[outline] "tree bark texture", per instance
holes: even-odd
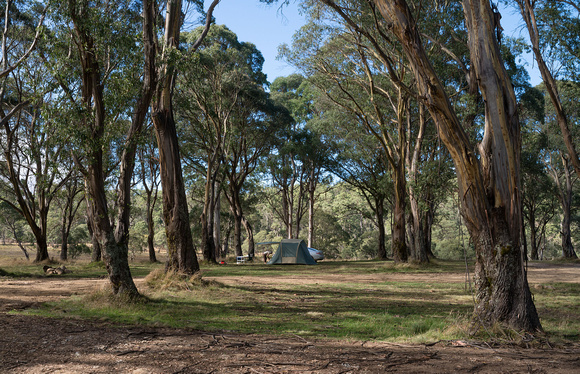
[[[421,104],[420,109],[419,123],[420,124],[413,152],[409,148],[406,153],[407,157],[406,162],[409,172],[410,182],[408,185],[408,191],[411,220],[410,230],[411,234],[411,256],[413,261],[421,263],[429,262],[429,258],[426,249],[426,232],[424,232],[426,215],[420,208],[420,203],[417,188],[418,177],[419,173],[418,168],[419,160],[421,153],[422,144],[427,122],[425,118],[423,106]],[[406,128],[410,134],[410,123]],[[410,147],[410,142],[407,142],[407,146]]]
[[[153,216],[153,211],[154,205],[152,195],[152,191],[147,189],[146,194],[147,194],[146,201],[146,207],[147,211],[146,214],[146,220],[148,231],[147,240],[149,257],[149,261],[152,263],[158,262],[157,261],[154,244],[154,238],[155,232]]]
[[[215,253],[214,255],[216,259],[221,257],[220,249],[221,245],[221,218],[220,214],[221,210],[221,188],[216,188],[214,197],[215,201],[214,208],[214,213],[213,236]]]
[[[564,186],[560,185],[559,178],[556,182],[560,190],[560,199],[562,207],[562,211],[561,228],[560,232],[561,238],[562,254],[565,259],[574,259],[578,258],[574,250],[574,247],[572,243],[571,224],[572,219],[571,215],[573,191],[572,187],[572,179],[570,174],[568,158],[562,155],[562,161],[564,173]]]
[[[161,67],[162,72],[158,75],[163,77],[158,83],[157,98],[153,105],[152,115],[159,152],[163,210],[168,250],[168,269],[192,274],[200,270],[192,238],[179,148],[172,106],[172,94],[175,77],[175,68],[166,61]],[[174,49],[178,49],[181,23],[181,0],[168,0],[165,23],[165,44],[163,50],[163,56],[166,60]]]
[[[102,254],[108,273],[113,293],[126,295],[133,297],[139,294],[133,281],[128,262],[128,239],[130,208],[131,182],[134,170],[137,142],[136,138],[141,133],[156,83],[154,29],[155,1],[147,0],[143,2],[143,32],[144,54],[143,82],[140,94],[136,99],[131,125],[127,134],[120,164],[117,203],[118,210],[117,214],[118,218],[115,229],[109,216],[105,183],[103,142],[105,137],[105,114],[104,86],[101,77],[101,68],[98,58],[98,52],[88,28],[83,24],[88,7],[77,8],[74,2],[69,2],[71,18],[73,22],[82,69],[82,95],[83,103],[92,116],[85,118],[84,122],[96,144],[87,150],[88,167],[81,167],[85,177],[88,193],[87,204],[89,211],[88,217],[92,218],[93,237],[96,238],[103,250]]]
[[[393,225],[392,230],[392,238],[391,243],[392,247],[393,259],[396,263],[403,263],[408,261],[408,248],[406,242],[406,223],[405,219],[406,199],[406,186],[404,164],[401,161],[393,171],[394,189]]]
[[[484,324],[502,323],[519,330],[534,331],[542,329],[529,289],[520,239],[521,229],[521,213],[519,167],[521,145],[519,123],[517,115],[515,95],[501,59],[495,33],[492,11],[488,0],[464,0],[463,4],[472,63],[485,104],[485,132],[477,154],[453,109],[442,85],[425,52],[411,11],[404,0],[374,0],[380,12],[392,26],[392,31],[400,42],[415,76],[419,92],[437,127],[439,135],[452,156],[457,174],[462,213],[476,249],[476,294],[475,319]]]
[[[254,238],[252,225],[250,223],[243,215],[241,221],[246,231],[248,243],[248,255],[250,259],[253,259],[255,255],[255,251]]]
[[[217,175],[219,168],[219,161],[217,160],[218,150],[212,154],[208,155],[208,159],[206,173],[206,179],[204,193],[204,201],[202,213],[200,218],[201,226],[201,242],[203,257],[204,260],[212,263],[216,263],[215,248],[215,244],[213,236],[214,213],[215,199],[215,188]]]
[[[387,256],[385,244],[386,239],[385,236],[384,207],[384,200],[382,196],[375,198],[375,211],[377,223],[378,231],[378,247],[377,258],[383,260],[387,259]]]

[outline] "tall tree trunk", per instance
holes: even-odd
[[[397,263],[403,263],[408,261],[408,248],[406,242],[406,226],[405,217],[406,195],[405,169],[402,162],[400,162],[397,168],[393,171],[394,187],[394,204],[393,213],[392,244],[393,259]]]
[[[424,105],[419,105],[419,130],[416,139],[415,146],[412,153],[409,148],[406,153],[407,157],[406,162],[409,173],[411,183],[408,184],[408,193],[410,205],[412,237],[413,241],[411,254],[414,261],[421,263],[429,262],[428,255],[426,249],[426,241],[423,220],[425,220],[425,214],[420,209],[417,188],[419,169],[419,160],[421,153],[422,144],[427,122],[424,113]],[[408,137],[410,140],[411,128],[410,123],[407,125]],[[407,107],[407,121],[410,122],[409,110]],[[410,142],[407,142],[407,147],[410,147]]]
[[[242,256],[243,254],[242,250],[241,233],[242,222],[241,221],[241,216],[239,216],[234,212],[232,207],[232,212],[234,216],[234,249],[236,256]]]
[[[61,223],[61,241],[60,260],[65,262],[68,258],[68,241],[69,233],[67,230],[67,210],[66,207],[62,213],[63,215]]]
[[[569,163],[568,158],[562,155],[562,160],[565,179],[565,185],[561,188],[562,215],[560,235],[561,235],[562,253],[564,258],[569,259],[574,259],[578,258],[573,248],[571,233],[571,218],[572,198],[573,194],[572,187],[572,181],[569,168]]]
[[[383,260],[387,259],[387,256],[385,244],[386,239],[385,236],[384,207],[384,199],[381,197],[375,197],[375,211],[378,230],[378,249],[377,258]]]
[[[230,204],[230,208],[234,221],[234,247],[236,256],[243,256],[242,247],[242,225],[245,226],[242,208],[240,198],[240,187],[236,186],[233,180],[230,179],[229,187],[230,195],[228,196],[228,200]],[[253,233],[252,235],[252,241],[253,239]]]
[[[221,202],[220,198],[221,192],[221,188],[216,188],[215,191],[214,217],[213,233],[213,237],[215,252],[215,258],[221,257],[220,251],[221,243],[221,218],[220,214],[221,210]]]
[[[315,179],[317,176],[315,170],[314,163],[311,161],[310,169],[311,168],[309,179],[308,190],[309,194],[308,207],[308,238],[307,236],[308,247],[314,247],[313,239],[314,241],[314,216],[315,194],[317,182]]]
[[[424,225],[425,225],[423,231],[425,235],[425,252],[429,258],[436,258],[432,251],[432,229],[435,215],[434,200],[431,188],[428,187],[428,191],[426,195],[427,207],[425,214]]]
[[[192,274],[200,270],[192,238],[185,187],[183,180],[179,147],[172,110],[168,108],[161,102],[154,108],[153,121],[155,126],[160,158],[160,176],[162,187],[162,202],[168,250],[168,269]]]
[[[242,217],[241,221],[246,231],[248,244],[248,255],[250,259],[253,259],[255,255],[255,245],[253,233],[253,229],[251,225],[247,219],[243,216]]]
[[[148,231],[147,240],[149,259],[150,262],[153,263],[157,262],[154,243],[155,230],[154,226],[153,213],[154,206],[152,194],[153,194],[153,190],[147,190],[146,205],[147,212],[146,215],[146,219]]]
[[[520,240],[521,228],[521,208],[519,171],[520,149],[520,132],[514,91],[503,64],[495,36],[494,17],[488,0],[464,0],[463,4],[472,62],[485,104],[485,132],[477,154],[453,109],[445,91],[426,54],[410,9],[405,0],[373,0],[380,12],[391,25],[391,30],[400,42],[415,75],[417,88],[437,127],[440,136],[453,158],[458,180],[462,214],[469,230],[476,250],[476,303],[475,310],[478,320],[486,324],[504,323],[513,328],[534,331],[542,329],[529,289]]]
[[[199,272],[199,264],[193,243],[190,225],[185,186],[183,181],[180,152],[172,106],[172,96],[175,78],[175,68],[169,63],[165,63],[160,74],[163,77],[158,86],[157,101],[153,103],[152,117],[158,146],[160,162],[160,176],[162,187],[162,196],[163,210],[168,250],[168,269],[191,274]],[[172,50],[179,48],[179,43],[181,20],[181,0],[168,0],[167,5],[163,56],[167,59]]]
[[[530,258],[533,260],[538,260],[538,242],[537,233],[538,229],[536,227],[535,211],[531,208],[529,211],[528,223],[529,227],[531,247],[530,254]]]
[[[216,263],[215,250],[215,243],[213,237],[213,220],[215,197],[215,179],[217,175],[217,165],[214,167],[214,161],[217,156],[217,151],[213,155],[209,155],[208,158],[206,173],[206,179],[204,191],[204,200],[202,212],[200,219],[201,225],[201,242],[203,257],[204,260],[212,263]]]

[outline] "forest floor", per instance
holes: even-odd
[[[214,332],[138,326],[121,326],[102,321],[90,321],[77,318],[54,319],[22,314],[13,312],[34,308],[41,303],[66,298],[76,294],[86,294],[105,285],[106,279],[42,278],[0,278],[0,372],[5,373],[384,373],[580,373],[580,344],[574,343],[528,348],[510,345],[495,345],[469,340],[442,341],[431,344],[398,344],[382,342],[303,338],[297,335],[270,336],[219,331]],[[542,287],[553,282],[566,282],[580,285],[580,265],[532,263],[528,275],[532,287]],[[404,276],[411,281],[432,281],[435,275],[441,282],[464,282],[464,274],[411,273],[407,274],[391,274],[399,280]],[[284,281],[279,278],[220,277],[220,282],[228,284],[265,284]],[[346,282],[335,275],[318,274],[314,279],[302,279],[301,282]],[[372,283],[377,275],[364,273],[358,280],[349,277],[348,281]],[[143,278],[136,280],[138,287],[144,287]],[[289,278],[287,282],[296,282],[300,280]]]

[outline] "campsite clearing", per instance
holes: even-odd
[[[577,336],[574,342],[558,341],[528,349],[508,344],[483,343],[466,337],[440,341],[432,340],[424,343],[386,342],[373,339],[337,338],[330,339],[322,337],[336,327],[323,325],[317,336],[305,335],[298,331],[278,334],[241,333],[236,328],[201,330],[197,328],[168,328],[149,322],[141,315],[131,322],[113,322],[115,305],[103,306],[111,310],[109,316],[79,318],[73,307],[66,307],[72,300],[92,300],[84,296],[108,283],[105,279],[77,279],[68,274],[59,278],[0,278],[0,327],[4,331],[0,343],[0,365],[7,373],[74,372],[109,373],[113,372],[150,373],[180,372],[185,373],[366,373],[389,372],[410,373],[433,372],[502,372],[569,373],[578,372],[580,352]],[[376,263],[352,263],[354,271],[350,271],[347,262],[313,267],[264,266],[260,265],[216,267],[206,271],[206,278],[224,285],[219,289],[242,293],[242,298],[252,294],[279,297],[271,305],[273,314],[290,313],[297,307],[306,307],[315,302],[301,294],[294,295],[302,286],[320,290],[321,294],[353,288],[379,298],[377,289],[391,285],[391,296],[397,295],[393,283],[409,285],[411,293],[438,296],[441,288],[425,286],[442,284],[462,286],[466,275],[456,271],[422,272],[411,269],[398,272],[376,272]],[[563,315],[557,303],[565,297],[561,291],[573,290],[570,307],[578,311],[579,265],[531,263],[530,280],[543,318],[557,318],[559,324],[571,323],[565,319],[578,317]],[[41,302],[61,301],[51,306],[60,317],[55,319],[35,315]],[[254,322],[243,319],[251,312],[231,298],[232,311],[238,307],[237,316],[241,324]],[[202,298],[198,303],[172,298],[169,303],[175,308],[182,304],[188,304],[191,311],[208,303]],[[182,315],[194,326],[205,326],[198,315]],[[321,315],[305,312],[305,319],[320,321]],[[142,292],[149,292],[142,278],[137,278],[137,285]],[[163,313],[160,303],[147,312]],[[411,316],[392,316],[398,324]],[[362,320],[361,312],[345,310],[341,313],[358,314]],[[198,291],[183,291],[179,295],[191,295]],[[263,321],[266,332],[272,319]],[[266,294],[266,289],[273,289],[278,295]],[[350,293],[338,293],[342,299]]]

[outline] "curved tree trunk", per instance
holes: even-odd
[[[580,177],[580,161],[569,126],[569,122],[561,102],[559,95],[556,81],[550,71],[543,57],[540,48],[540,37],[534,11],[535,1],[527,0],[516,0],[528,31],[534,55],[544,83],[549,96],[555,111],[558,124],[560,128],[565,145],[572,164],[578,176]]]
[[[486,324],[503,323],[518,330],[535,331],[542,328],[530,293],[520,240],[521,232],[521,208],[519,171],[520,149],[520,136],[514,91],[501,59],[495,33],[492,11],[488,0],[464,0],[463,4],[469,39],[471,59],[485,104],[485,132],[477,154],[453,109],[443,87],[426,54],[411,12],[404,0],[373,0],[380,12],[391,25],[391,30],[400,42],[415,75],[418,90],[438,129],[438,133],[452,156],[457,174],[461,201],[461,210],[476,249],[476,315],[479,321]]]
[[[162,72],[158,75],[163,77],[158,86],[157,100],[153,105],[152,115],[159,152],[160,166],[160,176],[162,187],[162,201],[168,251],[168,264],[167,269],[192,274],[199,271],[199,265],[192,239],[185,188],[182,171],[178,139],[173,114],[172,99],[175,77],[175,69],[171,64],[167,63],[161,66]],[[167,5],[163,54],[166,58],[171,51],[179,47],[179,41],[181,22],[181,0],[168,0]]]
[[[427,122],[424,113],[424,106],[420,104],[419,111],[419,122],[420,124],[413,152],[410,152],[410,148],[406,153],[407,157],[406,162],[409,175],[411,181],[408,185],[408,192],[411,216],[411,234],[412,241],[410,241],[412,246],[411,256],[414,261],[421,263],[430,262],[426,248],[426,235],[424,221],[426,218],[425,212],[420,211],[419,198],[416,187],[419,172],[418,167],[426,124]],[[410,123],[406,128],[410,134]],[[407,146],[410,147],[410,142],[407,142]],[[410,122],[409,113],[407,117]]]

